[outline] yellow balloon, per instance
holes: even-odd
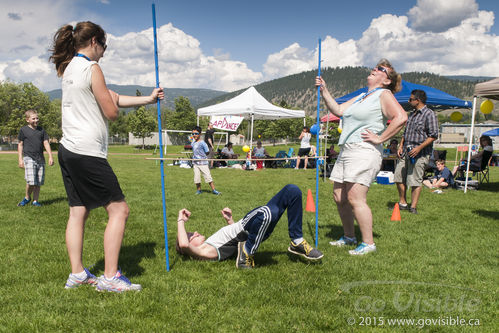
[[[486,100],[481,103],[480,109],[483,114],[490,114],[494,108],[494,104],[489,100]]]
[[[343,128],[339,127],[337,129],[339,134],[340,133],[341,134],[342,133],[342,129]]]
[[[242,147],[242,150],[245,152],[249,152],[250,148],[249,146],[245,145]]]
[[[459,111],[455,111],[450,115],[450,119],[454,122],[457,122],[461,120],[463,116]]]

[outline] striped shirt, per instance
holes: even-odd
[[[409,146],[417,146],[424,142],[429,137],[438,138],[438,121],[435,112],[425,105],[422,109],[414,111],[409,114],[404,133],[404,151]],[[431,154],[433,147],[433,143],[423,148],[420,154],[425,155]]]

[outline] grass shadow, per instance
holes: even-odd
[[[311,265],[318,265],[322,264],[322,259],[316,260],[309,260],[299,255],[294,254],[289,252],[287,252],[288,257],[290,261],[295,262],[300,262]]]
[[[275,265],[279,262],[273,258],[276,254],[277,255],[281,254],[281,252],[273,251],[262,251],[260,252],[256,252],[254,256],[255,266],[270,266]]]
[[[65,197],[56,197],[58,198],[54,198],[46,200],[41,201],[43,205],[49,205],[60,202],[65,201],[67,201],[67,198]]]
[[[483,183],[479,184],[478,190],[480,191],[497,192],[495,193],[499,192],[499,182],[490,182],[488,183]]]
[[[124,274],[129,278],[139,276],[143,274],[145,270],[140,264],[141,260],[144,258],[154,258],[156,255],[154,251],[156,244],[155,242],[141,242],[134,245],[129,245],[121,247],[119,262]],[[101,259],[93,266],[96,271],[104,271],[104,259]]]
[[[344,233],[343,226],[337,225],[332,225],[328,226],[319,226],[319,228],[329,229],[330,230],[326,232],[324,236],[331,239],[332,240],[336,240],[345,234]],[[356,223],[354,226],[355,231],[355,235],[359,236],[357,239],[359,243],[360,243],[362,239],[360,229],[359,227]],[[373,238],[378,239],[380,238],[380,234],[373,232]]]
[[[480,209],[479,210],[475,210],[472,212],[486,218],[490,218],[495,220],[499,220],[499,211],[491,211]]]

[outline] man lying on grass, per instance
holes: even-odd
[[[228,225],[223,227],[207,239],[197,232],[186,232],[185,223],[192,214],[186,209],[181,209],[178,215],[177,252],[202,260],[216,260],[221,261],[233,256],[237,251],[236,267],[248,269],[254,267],[253,256],[260,244],[270,236],[283,213],[287,208],[288,228],[291,243],[288,248],[289,252],[303,257],[310,260],[320,260],[324,255],[319,251],[311,247],[303,237],[302,228],[302,197],[301,190],[295,185],[289,184],[284,187],[264,206],[258,207],[252,210],[242,219],[236,223],[233,221],[231,208],[226,207],[221,212]]]

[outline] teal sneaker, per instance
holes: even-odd
[[[352,255],[364,255],[368,253],[376,251],[376,247],[374,243],[372,245],[368,245],[367,243],[362,242],[356,249],[352,250],[349,251],[349,254]]]
[[[198,195],[202,194],[202,191],[201,190],[197,190],[195,194]]]
[[[31,199],[22,198],[24,199],[16,205],[19,206],[24,206],[28,204],[31,200]]]
[[[214,190],[211,192],[215,195],[221,195],[221,192],[220,192],[215,189],[216,190]]]
[[[32,204],[32,206],[40,207],[43,205],[41,204],[37,201],[33,201]]]
[[[345,236],[343,236],[338,239],[339,240],[329,242],[330,245],[338,247],[342,247],[348,245],[357,245],[357,241],[356,237],[352,237],[352,238]]]

